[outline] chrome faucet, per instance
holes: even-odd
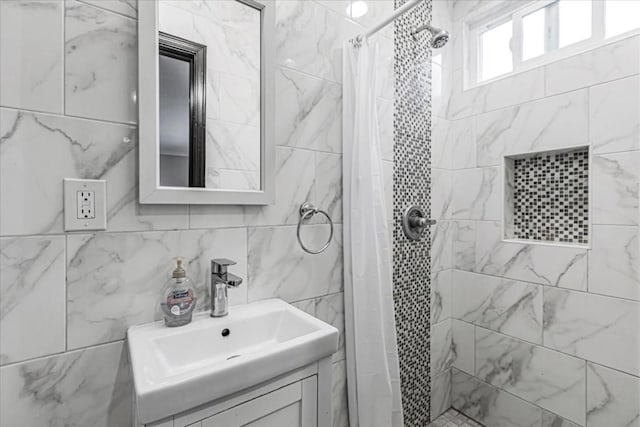
[[[242,279],[234,274],[227,272],[227,267],[237,264],[233,260],[224,259],[212,259],[211,264],[211,317],[220,317],[228,315],[228,294],[227,287],[237,287],[242,283]]]

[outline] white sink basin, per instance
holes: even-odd
[[[130,327],[128,331],[128,342],[137,401],[139,421],[144,424],[162,419],[255,385],[333,354],[338,348],[338,330],[279,299],[271,299],[230,308],[228,317],[212,318],[206,313],[195,316],[191,324],[175,328],[166,327],[162,321],[144,325]],[[229,336],[223,336],[223,329],[229,329]]]

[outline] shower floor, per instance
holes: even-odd
[[[444,413],[431,423],[428,427],[482,427],[482,425],[468,418],[464,415],[454,409],[450,409]]]

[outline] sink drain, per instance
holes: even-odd
[[[240,354],[236,354],[238,355],[234,355],[227,357],[226,361],[227,360],[230,360],[241,356]]]

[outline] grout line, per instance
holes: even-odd
[[[479,272],[464,270],[454,268],[451,270],[465,273],[474,274],[486,277],[496,278],[505,281],[518,282],[524,284],[530,285],[543,286],[550,289],[555,289],[561,291],[571,292],[575,292],[594,296],[598,297],[609,298],[617,300],[626,302],[630,302],[640,304],[640,301],[632,299],[598,293],[590,292],[583,290],[561,287],[554,285],[545,284],[518,279],[510,278],[502,276],[498,276]]]
[[[90,231],[67,232],[47,234],[4,235],[0,237],[2,239],[39,238],[62,237],[68,236],[101,235],[110,235],[125,234],[142,233],[193,232],[197,231],[204,232],[230,230],[247,229],[292,228],[297,227],[297,223],[293,224],[267,225],[243,225],[212,227],[190,228],[183,228],[135,230],[101,231],[90,232]],[[318,227],[325,226],[329,224],[307,224],[307,226]],[[343,223],[334,221],[334,226],[342,226]]]
[[[111,10],[93,3],[87,3],[86,1],[82,0],[74,0],[78,3],[81,3],[82,5],[90,7],[115,15],[119,17],[125,18],[136,21],[137,23],[138,19],[137,16],[135,17],[130,16],[123,13]],[[136,13],[137,15],[137,10]]]
[[[560,418],[567,419],[554,412],[539,405],[534,402],[529,401],[507,390],[489,383],[478,377],[474,375],[470,375],[465,372],[460,370],[456,368],[452,368],[462,373],[481,383],[485,386],[487,386],[500,392],[505,393],[527,404],[535,407],[541,410],[541,415],[543,411],[548,412],[553,414]],[[585,410],[586,413],[586,407]]]
[[[35,114],[51,116],[59,118],[67,118],[73,120],[78,120],[98,123],[99,124],[105,124],[118,125],[127,127],[132,128],[138,128],[138,123],[129,123],[112,121],[87,117],[83,117],[69,114],[65,113],[57,113],[24,108],[13,107],[7,106],[0,106],[0,109],[4,109],[11,110],[18,112],[22,112],[31,114]]]
[[[6,368],[13,367],[18,365],[41,361],[44,360],[55,357],[60,357],[73,354],[79,352],[91,350],[112,345],[118,343],[126,343],[126,338],[118,339],[76,348],[65,351],[48,354],[10,363],[0,366],[0,369],[4,370]]]

